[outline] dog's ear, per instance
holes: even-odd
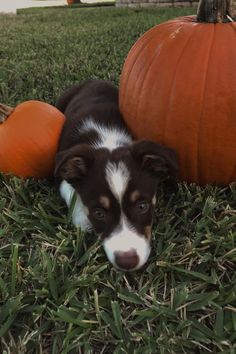
[[[174,150],[162,145],[146,140],[140,140],[133,143],[131,147],[131,152],[135,160],[139,162],[143,168],[147,169],[153,174],[160,177],[173,177],[177,179],[178,164],[177,160],[177,156]]]
[[[94,153],[94,149],[92,149],[89,145],[83,144],[79,144],[68,150],[59,152],[56,156],[56,161],[54,175],[56,179],[63,179],[72,184],[77,181],[86,176],[90,167],[93,162],[95,157]]]

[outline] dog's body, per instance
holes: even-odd
[[[145,140],[133,142],[130,134],[125,125],[118,107],[118,90],[108,82],[91,80],[71,88],[64,93],[57,103],[57,107],[63,112],[67,118],[62,132],[57,156],[55,174],[61,195],[69,206],[75,192],[77,197],[73,215],[73,223],[85,230],[93,230],[100,235],[108,258],[116,267],[127,270],[139,269],[147,261],[150,251],[151,230],[156,199],[156,192],[158,184],[165,176],[176,174],[176,158],[174,152],[167,148]]]

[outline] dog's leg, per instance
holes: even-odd
[[[74,195],[76,194],[76,200],[73,211],[72,216],[72,221],[74,225],[81,228],[81,230],[91,232],[92,230],[92,226],[88,218],[88,210],[84,204],[83,203],[80,197],[75,191],[73,187],[68,183],[66,181],[62,181],[62,182],[59,189],[60,189],[60,193],[62,197],[65,201],[68,207],[70,207]]]

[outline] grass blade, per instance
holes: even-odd
[[[122,320],[120,308],[119,303],[116,301],[112,301],[114,302],[111,302],[112,311],[115,323],[115,325],[117,330],[118,338],[125,340],[125,335],[124,333]]]
[[[13,244],[12,247],[12,265],[11,282],[11,295],[12,297],[15,296],[16,291],[17,275],[17,267],[18,253],[19,245],[17,244]]]

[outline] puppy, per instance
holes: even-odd
[[[177,166],[177,160],[174,151],[166,147],[147,140],[133,141],[130,133],[126,127],[118,106],[118,89],[108,82],[96,80],[90,80],[78,85],[71,87],[61,96],[56,105],[58,109],[64,113],[67,118],[60,138],[58,153],[56,158],[55,177],[62,197],[69,207],[74,194],[76,196],[76,200],[72,218],[74,225],[78,226],[83,230],[94,230],[101,238],[107,256],[110,262],[116,267],[123,270],[133,270],[138,269],[145,264],[150,254],[151,232],[158,185],[169,176],[176,176]]]

